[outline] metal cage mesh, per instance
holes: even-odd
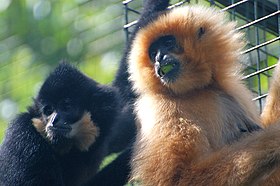
[[[201,0],[186,0],[184,1],[171,1],[172,4],[170,8],[184,4],[201,4],[207,6],[214,6],[224,11],[228,12],[230,19],[237,22],[237,29],[245,33],[248,41],[247,47],[243,52],[244,56],[244,60],[241,60],[244,66],[244,76],[243,78],[255,95],[254,99],[258,105],[261,111],[268,91],[269,83],[269,79],[280,55],[280,0]],[[127,0],[123,2],[125,14],[125,22],[124,29],[126,36],[127,41],[131,31],[137,22],[141,9],[142,1],[138,0]]]

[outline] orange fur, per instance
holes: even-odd
[[[240,57],[240,53],[244,43],[241,33],[234,31],[235,22],[226,22],[225,16],[213,9],[205,8],[198,8],[194,6],[189,8],[178,8],[165,15],[161,16],[157,21],[149,25],[144,29],[140,30],[134,42],[130,57],[134,63],[130,65],[129,69],[131,73],[130,79],[134,82],[134,89],[138,92],[164,93],[169,94],[169,90],[178,95],[187,93],[191,90],[202,88],[213,81],[217,82],[222,89],[226,90],[229,94],[234,96],[248,114],[255,120],[258,118],[255,107],[250,100],[252,99],[250,92],[241,82],[240,67],[238,62]],[[165,86],[161,84],[159,79],[155,75],[148,54],[148,49],[152,41],[160,36],[168,34],[172,34],[176,36],[177,40],[184,49],[184,53],[177,57],[184,61],[182,64],[184,73],[181,74],[180,81]],[[207,34],[200,40],[197,39],[197,31],[200,27],[204,27]],[[148,81],[141,77],[150,77]]]
[[[266,99],[266,104],[261,115],[261,120],[264,127],[266,127],[272,124],[279,123],[280,117],[280,82],[279,84],[280,78],[280,63],[279,61],[274,71],[272,79],[270,83],[270,87],[268,95]]]
[[[96,139],[99,135],[99,128],[92,122],[91,118],[91,114],[87,112],[83,115],[82,119],[77,122],[73,124],[73,128],[71,134],[70,132],[70,137],[74,139],[74,145],[81,151],[87,151],[90,146],[94,143]]]
[[[139,124],[137,138],[134,147],[134,154],[131,162],[132,166],[131,180],[138,180],[144,185],[164,185],[168,186],[179,185],[247,185],[260,183],[268,177],[280,163],[280,147],[278,143],[280,139],[280,130],[279,126],[250,134],[241,132],[238,126],[250,128],[251,122],[259,123],[257,109],[251,100],[251,94],[241,81],[239,68],[237,68],[241,50],[243,46],[242,35],[234,30],[234,23],[226,22],[223,14],[213,9],[196,6],[189,6],[174,9],[169,12],[163,14],[157,19],[139,31],[133,43],[129,59],[129,67],[130,79],[135,90],[139,95],[135,105],[135,110]],[[154,67],[149,57],[148,50],[152,42],[163,35],[174,35],[178,43],[184,49],[183,53],[174,54],[180,62],[181,72],[173,83],[162,83],[155,73]],[[197,32],[201,26],[206,29],[205,33],[201,38],[197,38]]]

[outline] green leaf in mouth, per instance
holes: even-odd
[[[163,75],[166,74],[171,71],[174,67],[172,64],[168,64],[166,65],[165,65],[161,67],[161,71]]]

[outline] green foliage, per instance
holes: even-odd
[[[6,124],[2,121],[0,121],[0,145],[4,137],[4,132],[6,129]]]
[[[99,168],[100,170],[107,166],[109,164],[118,157],[120,153],[114,153],[112,154],[111,154],[105,158],[104,159],[101,164]]]
[[[263,47],[261,48],[260,49],[259,54],[254,51],[255,53],[252,52],[253,55],[255,55],[252,61],[253,63],[245,69],[245,75],[246,75],[260,71],[266,68],[276,64],[278,60],[275,56],[278,54],[273,54],[273,50],[272,49],[270,54],[268,48],[264,47]],[[266,70],[253,76],[252,76],[246,80],[248,86],[251,90],[257,94],[264,94],[268,92],[269,88],[269,80],[272,75],[274,69],[269,69],[271,70]],[[259,35],[263,35],[266,37],[260,38],[264,40],[261,42],[264,42],[272,39],[276,37],[276,36],[267,32],[265,32],[259,29]],[[252,35],[248,35],[248,39],[249,39],[251,44],[255,42],[253,37],[257,33],[253,32],[248,32]],[[276,46],[279,44],[277,43],[273,43],[272,46]],[[267,52],[266,54],[264,53]]]
[[[3,133],[7,124],[17,113],[26,111],[26,107],[32,103],[32,97],[36,96],[38,89],[49,72],[63,59],[75,64],[86,74],[101,83],[110,83],[114,76],[122,51],[125,38],[121,28],[123,24],[122,19],[122,5],[120,0],[100,1],[74,0],[20,0],[14,1],[4,0],[0,6],[0,141],[3,137]]]

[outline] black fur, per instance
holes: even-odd
[[[126,184],[128,180],[127,179],[131,169],[130,168],[129,164],[130,158],[132,155],[132,150],[128,148],[122,152],[113,162],[101,170],[91,181],[87,183],[87,186],[93,186],[91,185],[102,186],[122,186]]]
[[[34,100],[34,104],[26,112],[19,115],[11,122],[7,130],[5,138],[0,149],[0,186],[22,186],[26,185],[31,186],[44,185],[48,186],[81,185],[92,177],[97,170],[103,157],[107,155],[107,138],[110,134],[111,128],[116,118],[119,108],[117,91],[112,87],[102,86],[84,75],[73,67],[65,63],[58,66],[52,74],[46,79],[39,92],[38,97]],[[58,114],[58,122],[64,118],[67,123],[76,122],[84,111],[91,113],[91,120],[96,124],[99,129],[99,134],[93,144],[85,151],[81,151],[73,145],[71,140],[60,135],[55,136],[52,140],[48,139],[38,132],[32,123],[32,119],[42,117],[45,105],[51,105]],[[72,103],[64,109],[65,113],[59,111],[61,103],[66,99]],[[71,122],[69,118],[73,118]]]
[[[137,23],[133,32],[132,32],[129,40],[120,63],[120,65],[115,78],[113,82],[113,87],[117,88],[122,100],[121,104],[122,112],[122,116],[121,116],[117,126],[117,132],[121,132],[122,134],[116,133],[112,143],[110,146],[113,152],[117,152],[121,151],[125,147],[133,140],[136,132],[136,128],[134,123],[135,119],[135,115],[133,113],[133,107],[134,101],[136,97],[135,93],[132,91],[132,87],[131,82],[127,81],[129,76],[128,73],[127,58],[130,51],[133,40],[137,32],[143,27],[144,27],[166,10],[169,4],[169,0],[145,0],[143,6],[143,11]],[[126,130],[119,130],[119,128],[123,128]]]
[[[114,131],[109,148],[110,152],[122,152],[119,158],[118,158],[100,172],[91,183],[96,183],[94,184],[99,186],[111,185],[118,186],[123,185],[126,183],[130,169],[129,165],[130,161],[131,151],[132,142],[134,141],[136,133],[135,116],[133,112],[133,106],[135,99],[137,95],[132,91],[132,87],[131,82],[128,81],[128,66],[127,62],[128,55],[130,51],[133,40],[136,34],[141,28],[146,26],[153,20],[157,18],[160,14],[164,13],[169,5],[169,0],[145,0],[143,6],[143,11],[139,18],[138,22],[135,26],[134,30],[131,34],[122,58],[120,62],[120,65],[115,78],[113,82],[113,87],[117,88],[121,98],[121,106],[122,110],[119,119],[114,127]],[[108,183],[108,178],[110,180]]]
[[[87,179],[80,178],[84,175],[94,175],[101,160],[106,154],[108,132],[114,124],[112,130],[113,134],[110,136],[109,153],[116,152],[122,152],[118,158],[106,167],[87,183],[87,185],[111,185],[118,186],[126,183],[130,170],[129,164],[131,153],[131,146],[136,134],[135,117],[133,113],[133,107],[134,101],[137,95],[132,91],[132,85],[128,80],[127,63],[127,59],[135,34],[143,27],[144,27],[166,10],[169,4],[169,0],[145,0],[143,7],[143,11],[132,34],[122,57],[119,68],[114,81],[111,87],[101,86],[82,75],[71,67],[63,68],[68,65],[61,65],[46,81],[33,105],[28,112],[19,115],[11,122],[7,131],[6,136],[0,150],[0,185],[82,185]],[[82,102],[79,106],[89,109],[92,114],[92,119],[100,128],[101,133],[97,140],[90,148],[88,152],[81,152],[76,149],[72,149],[69,153],[62,156],[52,149],[54,145],[56,148],[68,146],[67,142],[60,145],[57,142],[51,145],[36,130],[32,124],[32,118],[40,117],[44,98],[51,102],[65,97],[67,95]],[[48,88],[53,85],[59,89],[52,94]],[[115,89],[120,95],[116,95]],[[120,104],[116,103],[120,100]]]
[[[61,167],[58,162],[51,147],[42,137],[36,130],[33,126],[31,120],[33,116],[29,113],[25,113],[18,115],[16,119],[10,123],[9,127],[7,130],[5,138],[0,150],[0,185],[6,186],[27,185],[55,185],[53,186],[65,185],[63,181]]]
[[[113,83],[113,86],[118,88],[121,95],[124,101],[124,104],[129,104],[133,103],[136,95],[132,92],[132,87],[131,82],[127,81],[129,76],[127,69],[128,69],[127,63],[128,59],[128,55],[130,51],[132,43],[137,32],[142,28],[146,26],[152,21],[155,19],[162,13],[166,10],[169,5],[169,0],[144,0],[143,7],[143,11],[140,16],[140,17],[132,33],[131,34],[122,58],[120,62],[120,65]]]

